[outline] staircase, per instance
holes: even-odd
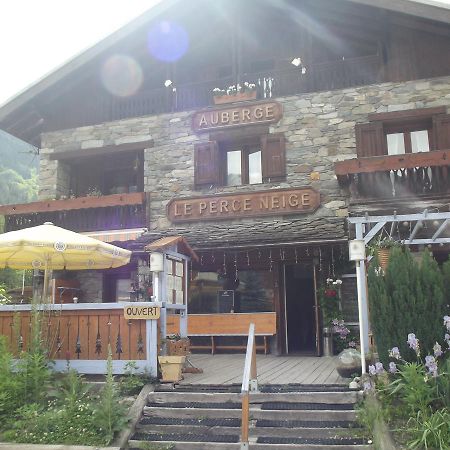
[[[362,433],[355,422],[354,407],[360,393],[339,385],[261,385],[258,393],[252,393],[250,397],[250,413],[249,446],[250,450],[293,449],[321,449],[326,450],[353,449],[368,450],[372,447],[361,437]],[[241,386],[235,385],[160,385],[149,395],[147,405],[144,409],[142,418],[129,442],[129,449],[142,448],[172,450],[237,450],[241,448],[239,441],[241,430]]]

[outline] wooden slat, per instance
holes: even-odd
[[[351,174],[364,173],[370,173],[384,171],[395,170],[405,168],[445,166],[450,165],[450,150],[438,150],[434,151],[399,155],[390,155],[362,158],[356,158],[335,163],[335,172],[337,176],[343,176]]]
[[[248,328],[251,322],[255,323],[256,335],[276,335],[276,312],[270,312],[268,313],[240,313],[218,314],[194,314],[188,315],[188,336],[195,336],[209,335],[218,336],[246,336],[248,333]],[[168,315],[167,320],[167,335],[179,333],[179,320],[178,316],[172,315]]]
[[[70,199],[33,202],[24,204],[6,205],[0,207],[0,215],[15,215],[31,213],[49,212],[84,209],[128,205],[140,205],[144,203],[144,193],[138,192],[136,193],[130,193],[106,195],[98,197],[94,196],[86,197],[81,197]]]

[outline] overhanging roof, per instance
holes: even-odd
[[[140,16],[88,49],[79,54],[44,76],[17,94],[0,106],[0,122],[22,106],[75,71],[130,35],[142,26],[161,15],[177,4],[181,4],[181,0],[163,0]],[[401,12],[410,15],[445,23],[450,23],[450,5],[442,4],[428,0],[334,0],[344,2],[351,2],[388,10]],[[189,0],[185,0],[185,6]]]

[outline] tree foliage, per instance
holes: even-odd
[[[408,346],[405,337],[414,332],[421,343],[425,353],[432,352],[433,345],[442,338],[441,328],[445,302],[444,286],[450,284],[444,284],[444,278],[450,281],[450,266],[446,265],[442,271],[436,262],[428,251],[424,252],[420,264],[416,262],[407,248],[393,248],[390,255],[389,264],[385,274],[380,271],[377,260],[372,261],[368,274],[370,314],[375,341],[380,359],[384,363],[388,363],[388,351],[393,347],[398,347],[401,353],[406,359],[415,360],[415,355]]]

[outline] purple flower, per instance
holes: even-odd
[[[419,342],[415,335],[416,334],[411,333],[409,335],[408,333],[408,338],[407,342],[410,348],[414,350],[418,356],[420,352],[419,343]]]
[[[445,340],[448,347],[450,348],[450,334],[446,333],[444,337]]]
[[[396,363],[392,362],[390,362],[389,365],[389,371],[392,375],[393,374],[397,372],[397,368]]]
[[[374,376],[378,373],[377,372],[375,365],[369,365],[369,375]]]
[[[351,340],[348,344],[349,347],[352,348],[356,348],[356,342],[352,341]]]
[[[389,352],[389,356],[393,358],[398,360],[402,358],[401,357],[398,347],[393,347]]]
[[[366,392],[368,392],[372,390],[373,388],[373,384],[369,381],[365,381],[363,384],[363,390]]]
[[[434,356],[429,355],[425,357],[425,366],[427,367],[428,371],[428,373],[435,377],[437,376],[438,367]]]
[[[379,374],[383,373],[385,371],[382,363],[381,362],[377,362],[375,365],[376,373]]]
[[[434,356],[437,358],[441,356],[443,354],[442,349],[439,343],[436,342],[434,346],[433,345]]]
[[[446,326],[447,330],[450,331],[450,316],[446,315],[443,319],[444,319],[444,326]]]

